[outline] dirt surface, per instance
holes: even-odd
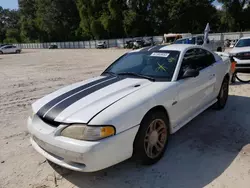
[[[0,188],[7,188],[26,187],[41,188],[57,187],[68,188],[78,187],[89,188],[115,188],[119,187],[140,188],[164,187],[177,188],[222,187],[239,188],[250,188],[250,84],[242,84],[238,82],[230,86],[230,95],[226,108],[220,112],[208,109],[171,137],[167,151],[163,159],[154,166],[141,166],[130,160],[96,173],[81,173],[64,170],[53,169],[44,158],[34,150],[29,142],[29,136],[26,126],[26,121],[29,114],[30,104],[47,94],[66,85],[98,75],[112,61],[125,52],[125,50],[25,50],[21,55],[0,55],[0,176]]]

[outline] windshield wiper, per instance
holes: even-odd
[[[138,77],[147,79],[151,81],[155,81],[155,78],[154,78],[147,76],[132,72],[123,72],[116,74],[119,75],[130,75]]]

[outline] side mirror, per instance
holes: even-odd
[[[199,75],[199,71],[198,71],[194,69],[187,69],[184,73],[182,77],[183,78],[197,77]]]

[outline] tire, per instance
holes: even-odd
[[[226,104],[228,98],[229,88],[229,79],[226,77],[225,77],[222,83],[218,97],[217,96],[218,101],[214,104],[214,108],[218,110],[220,110],[224,108]]]
[[[19,55],[20,51],[21,50],[16,50],[16,54],[17,52]]]
[[[0,50],[0,54],[3,54],[2,50],[1,52]]]
[[[134,144],[134,150],[133,155],[134,159],[140,163],[145,165],[149,165],[153,164],[157,162],[161,159],[165,152],[168,143],[169,133],[169,122],[164,112],[160,111],[152,111],[147,114],[143,119],[141,123],[140,127],[135,139]]]

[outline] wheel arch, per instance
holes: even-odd
[[[158,106],[155,106],[148,110],[141,120],[142,123],[143,120],[148,114],[159,111],[164,112],[164,113],[166,116],[168,123],[167,125],[170,131],[169,132],[170,135],[172,131],[171,129],[170,122],[169,114],[167,110],[164,106],[160,105],[156,105]],[[139,130],[141,129],[139,128],[137,133],[134,139],[133,144],[133,156],[134,154],[135,143]],[[140,125],[141,127],[141,122]]]
[[[164,114],[165,114],[168,121],[168,127],[170,131],[170,133],[172,132],[170,124],[170,120],[169,115],[166,108],[165,107],[161,105],[158,105],[153,107],[149,110],[148,110],[141,120],[140,124],[141,126],[141,123],[146,116],[151,113],[158,111],[164,112]]]

